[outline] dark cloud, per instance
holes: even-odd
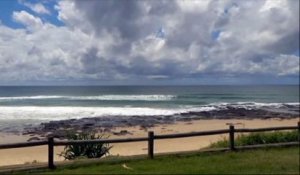
[[[140,25],[139,18],[145,13],[141,5],[142,1],[133,1],[135,0],[123,1],[114,0],[108,1],[88,0],[86,1],[75,1],[76,7],[83,12],[84,18],[90,22],[94,29],[97,33],[101,33],[105,30],[111,32],[116,32],[120,34],[122,38],[130,39],[137,39],[142,36],[143,33],[148,29],[146,28],[143,30]]]
[[[277,42],[271,43],[271,44],[266,46],[266,49],[270,51],[272,51],[272,53],[285,54],[291,54],[295,52],[300,49],[299,44],[299,38],[300,38],[299,34],[299,30],[292,33],[288,33],[280,38],[279,38]]]

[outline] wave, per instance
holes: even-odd
[[[52,99],[61,98],[64,96],[16,96],[12,97],[0,97],[1,102],[2,101],[11,100],[23,100],[38,99]]]
[[[35,100],[52,99],[71,100],[95,100],[110,101],[108,100],[115,101],[168,101],[173,99],[177,97],[173,95],[108,95],[88,96],[56,96],[58,95],[53,96],[49,95],[51,96],[26,96],[6,97],[0,97],[0,101],[4,101],[23,100]]]
[[[281,103],[271,103],[253,102],[242,102],[228,103],[224,102],[226,103],[220,102],[222,103],[211,103],[210,105],[214,106],[218,106],[218,108],[231,107],[242,108],[251,109],[255,109],[259,108],[268,107],[278,108],[288,106],[288,105],[293,106],[299,106],[300,104],[299,102]]]
[[[236,103],[212,103],[207,105],[195,106],[179,106],[176,108],[161,108],[139,107],[123,106],[125,107],[86,107],[64,106],[0,106],[0,120],[41,120],[45,121],[56,120],[75,119],[91,117],[106,117],[129,116],[151,116],[174,115],[183,113],[194,112],[210,111],[217,110],[221,110],[231,108],[244,108],[249,110],[263,108],[273,109],[284,108],[299,108],[299,103],[267,103],[245,102],[240,102]]]
[[[76,119],[88,117],[114,116],[133,116],[137,115],[142,116],[149,116],[168,115],[172,115],[178,113],[184,112],[186,109],[168,109],[150,108],[128,107],[68,107],[50,107],[30,106],[14,107],[11,106],[7,107],[0,107],[0,119],[5,120],[16,120],[20,119],[37,120],[57,120],[72,119]]]

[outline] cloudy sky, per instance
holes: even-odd
[[[96,85],[161,84],[179,85],[188,84],[299,84],[299,0],[197,0],[166,0],[144,1],[140,0],[122,1],[106,0],[38,0],[34,1],[16,0],[0,0],[0,85]]]

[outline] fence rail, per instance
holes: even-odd
[[[243,149],[264,147],[268,146],[293,145],[298,144],[299,146],[300,140],[300,120],[296,126],[272,127],[264,128],[260,128],[250,129],[246,128],[238,129],[234,129],[234,125],[230,125],[228,129],[217,130],[196,132],[184,133],[172,134],[158,135],[154,135],[153,131],[148,131],[148,137],[131,138],[115,139],[88,140],[76,140],[60,141],[56,141],[53,137],[49,137],[47,141],[41,141],[27,142],[7,144],[0,144],[0,149],[5,149],[26,147],[39,146],[44,145],[48,145],[48,166],[51,170],[55,168],[54,161],[54,146],[79,145],[87,144],[104,143],[124,143],[133,142],[148,141],[148,156],[150,159],[154,158],[154,140],[163,139],[170,139],[188,137],[202,136],[224,134],[229,134],[229,150]],[[284,143],[276,144],[254,145],[242,147],[236,147],[234,143],[234,139],[235,133],[254,132],[269,131],[290,130],[294,130],[298,128],[299,137],[297,142]]]
[[[111,139],[91,140],[76,140],[60,141],[55,141],[54,144],[56,146],[73,145],[89,144],[98,143],[117,143],[134,142],[147,141],[148,139],[148,137],[142,137],[138,138],[131,138],[115,139]]]
[[[235,129],[235,132],[253,132],[268,131],[273,131],[284,130],[288,130],[297,129],[297,126],[285,126],[283,127],[275,127],[261,128],[249,129],[243,128],[239,129]]]
[[[22,142],[18,143],[4,144],[0,144],[0,149],[18,148],[27,147],[37,146],[46,145],[48,144],[48,141],[35,141],[31,142]]]
[[[168,139],[177,138],[188,137],[201,136],[214,135],[221,134],[225,134],[229,132],[228,128],[223,130],[219,130],[205,131],[197,132],[183,133],[173,134],[157,135],[154,136],[155,139]]]

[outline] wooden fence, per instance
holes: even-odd
[[[0,149],[2,149],[28,147],[44,145],[48,145],[48,166],[51,170],[55,168],[54,161],[54,146],[78,145],[88,144],[95,143],[124,143],[133,142],[148,141],[148,157],[153,160],[154,156],[154,140],[165,139],[170,139],[187,137],[202,136],[212,135],[225,134],[229,134],[229,149],[233,151],[236,150],[234,137],[236,133],[243,133],[267,131],[291,130],[298,129],[299,136],[298,141],[299,142],[287,144],[285,145],[292,145],[296,144],[299,145],[300,141],[300,121],[297,126],[272,127],[266,128],[247,129],[245,128],[239,129],[235,129],[233,125],[229,125],[229,129],[216,130],[208,131],[195,132],[185,133],[172,134],[160,135],[155,135],[153,131],[148,131],[148,137],[133,138],[115,139],[88,140],[76,140],[60,141],[56,141],[53,137],[49,137],[47,141],[24,142],[20,143],[6,144],[0,144]],[[258,145],[253,145],[251,146],[247,146],[244,148],[254,148]],[[276,146],[273,144],[269,144],[268,146]]]

